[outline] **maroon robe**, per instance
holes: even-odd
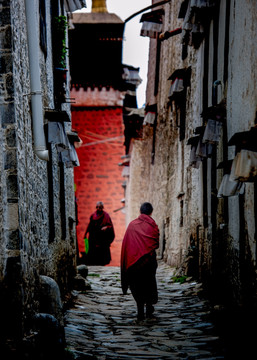
[[[104,211],[100,213],[96,211],[90,216],[90,221],[87,228],[85,234],[89,233],[89,250],[85,260],[87,265],[107,265],[111,260],[110,245],[113,241],[115,236],[113,224],[111,219],[108,213]],[[106,226],[108,227],[105,231],[101,229]]]
[[[123,240],[121,254],[121,280],[123,293],[126,294],[128,287],[130,287],[133,296],[137,302],[152,303],[157,303],[157,289],[155,275],[157,266],[155,250],[159,247],[159,230],[157,225],[150,215],[141,214],[138,218],[132,221],[129,225],[127,229]]]

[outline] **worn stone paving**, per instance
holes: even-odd
[[[200,285],[192,281],[188,281],[182,284],[172,282],[173,269],[161,261],[158,267],[157,280],[159,295],[159,300],[155,307],[155,317],[137,323],[136,316],[136,305],[130,292],[123,296],[120,285],[120,267],[104,267],[90,266],[87,281],[91,284],[91,289],[84,292],[77,292],[74,304],[66,313],[66,323],[65,332],[67,347],[75,359],[119,360],[124,359],[159,359],[189,359],[224,359],[220,342],[213,325],[209,319],[210,312],[208,302],[199,297]]]

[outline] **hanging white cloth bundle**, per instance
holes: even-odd
[[[200,8],[204,8],[213,7],[215,4],[216,3],[212,0],[191,0],[191,4],[190,5],[191,7]]]
[[[152,124],[153,125],[155,120],[156,114],[155,112],[147,112],[144,118],[144,120],[143,125],[150,124]]]
[[[253,177],[257,176],[257,152],[252,151],[243,149],[239,152],[238,152],[234,159],[232,163],[232,167],[230,176],[230,180],[232,181],[237,180],[246,182],[250,180],[251,181]]]
[[[218,192],[217,196],[218,198],[234,196],[241,194],[243,194],[245,189],[245,184],[239,181],[231,181],[230,178],[230,174],[225,174],[222,179]]]
[[[183,91],[184,89],[184,82],[182,78],[176,78],[172,83],[170,87],[168,96],[169,98],[172,97],[175,93],[179,93]]]
[[[222,122],[220,121],[215,120],[211,119],[208,119],[207,123],[203,137],[203,143],[207,142],[210,143],[214,144],[218,142],[219,142],[221,134],[222,128]]]
[[[142,25],[141,31],[140,34],[141,36],[153,38],[157,38],[159,34],[162,30],[162,23],[149,22],[145,21],[144,21]]]
[[[125,67],[124,66],[122,77],[126,82],[134,84],[135,86],[139,86],[141,84],[142,80],[139,75],[139,67],[137,70],[136,68],[132,69]]]
[[[197,149],[196,145],[192,145],[190,154],[189,165],[193,167],[193,168],[197,168],[197,170],[200,166],[201,161],[202,159],[198,156],[196,154],[196,149]]]
[[[66,167],[71,167],[78,166],[80,165],[76,150],[75,149],[74,145],[70,144],[70,148],[68,149],[66,149],[60,153],[60,157],[62,162],[66,164]]]
[[[65,133],[63,125],[59,122],[55,122],[49,121],[48,124],[48,142],[56,145],[59,152],[70,148],[70,144],[66,133]]]
[[[213,144],[209,143],[203,143],[201,139],[200,138],[196,149],[196,156],[197,156],[201,158],[206,158],[210,156],[212,154]]]

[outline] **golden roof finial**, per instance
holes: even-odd
[[[97,13],[95,12],[102,13],[107,13],[106,0],[92,0],[92,10],[90,11]]]

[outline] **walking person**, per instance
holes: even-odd
[[[96,205],[96,211],[90,216],[90,220],[86,230],[84,238],[88,238],[88,251],[85,257],[85,263],[88,265],[106,265],[110,263],[111,259],[110,246],[114,239],[115,235],[113,224],[110,215],[104,210],[104,206],[103,202],[99,201]]]
[[[145,317],[144,308],[146,304],[146,317],[151,317],[154,311],[153,304],[156,304],[158,300],[158,295],[156,279],[156,275],[157,263],[155,250],[159,247],[159,230],[157,224],[151,216],[153,209],[152,205],[148,202],[141,204],[139,217],[131,222],[128,226],[122,243],[121,256],[121,282],[123,294],[127,293],[129,287],[137,305],[137,319],[142,321]]]

